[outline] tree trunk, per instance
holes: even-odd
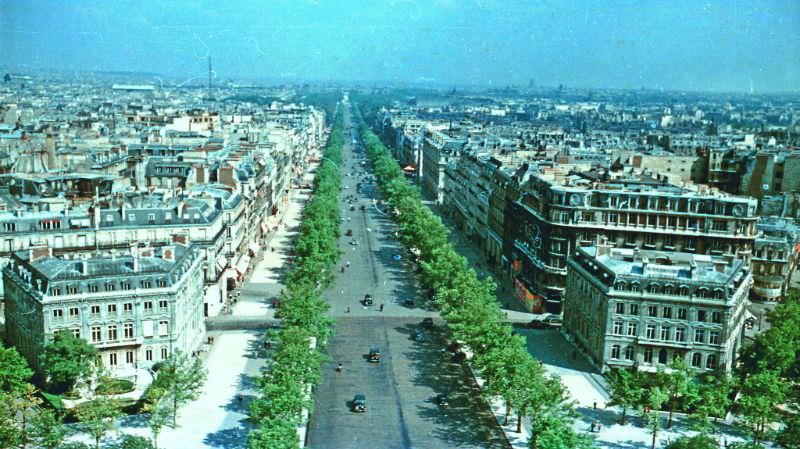
[[[518,433],[522,433],[523,427],[523,416],[520,412],[518,415],[517,432]]]
[[[622,409],[621,421],[621,425],[625,425],[626,421],[626,418],[627,406],[623,406]]]
[[[673,415],[674,407],[672,401],[670,401],[670,402],[667,427],[668,429],[672,427]]]
[[[504,426],[508,424],[508,422],[509,416],[511,412],[511,408],[509,404],[507,402],[506,404],[506,409],[505,416],[503,424]]]
[[[655,449],[656,448],[657,438],[658,429],[654,424],[653,430],[653,436],[651,449]]]
[[[100,441],[101,437],[100,436],[96,436],[95,438],[96,442],[96,446],[95,447],[96,449],[100,449]]]

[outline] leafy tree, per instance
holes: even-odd
[[[582,433],[575,432],[572,426],[572,419],[566,419],[547,415],[539,421],[539,429],[537,433],[536,439],[532,438],[529,442],[531,448],[535,448],[534,444],[538,444],[539,447],[549,449],[590,449],[594,447],[592,437]]]
[[[82,404],[74,410],[85,431],[91,435],[94,439],[96,449],[100,449],[100,440],[109,432],[115,428],[115,419],[122,415],[118,402],[112,399],[101,396],[93,400]]]
[[[57,449],[61,447],[65,439],[70,433],[67,428],[62,422],[61,417],[51,410],[41,408],[37,408],[36,412],[32,419],[30,431],[31,439],[32,443],[38,448],[49,449]]]
[[[109,449],[154,449],[154,445],[148,438],[141,436],[127,434],[123,434],[121,438],[116,442],[112,445],[109,446]]]
[[[62,393],[71,390],[79,379],[86,378],[92,375],[98,355],[98,350],[84,340],[74,337],[70,332],[58,332],[53,336],[53,340],[46,344],[40,357],[40,362],[43,372],[54,392]]]
[[[645,384],[638,404],[638,410],[643,422],[652,434],[652,444],[650,448],[655,449],[656,446],[658,433],[661,428],[660,413],[660,407],[669,399],[669,394],[665,388],[657,381],[650,381]]]
[[[187,355],[181,352],[175,352],[166,360],[159,364],[157,375],[150,390],[149,402],[155,402],[160,398],[167,398],[172,416],[172,427],[177,427],[178,408],[196,399],[199,395],[206,378],[207,372],[200,358],[190,359]]]
[[[738,410],[741,417],[741,423],[753,438],[753,443],[758,444],[766,438],[770,423],[776,421],[779,416],[777,406],[781,404],[786,400],[789,388],[788,384],[780,378],[778,371],[768,369],[764,367],[761,371],[747,376],[741,384],[741,395],[738,405]]]
[[[724,375],[703,375],[698,377],[696,382],[691,383],[687,395],[689,399],[688,404],[692,411],[691,415],[694,420],[695,427],[703,433],[712,432],[716,432],[716,424],[720,417],[724,417],[731,405],[730,395],[732,387],[730,376]]]
[[[686,396],[689,391],[690,381],[692,377],[692,373],[682,360],[678,359],[671,364],[669,373],[659,370],[657,375],[664,388],[668,395],[667,405],[668,409],[668,415],[667,428],[672,428],[673,415],[675,408],[679,405],[679,401]]]
[[[633,371],[625,369],[614,369],[608,373],[608,379],[611,391],[609,405],[621,407],[622,411],[620,423],[624,425],[628,409],[636,407],[641,401],[643,392],[642,387],[642,375],[637,371]]]
[[[718,443],[712,438],[703,434],[699,434],[691,437],[685,436],[680,437],[677,439],[668,443],[665,449],[718,449]]]
[[[248,449],[299,449],[300,443],[295,423],[279,419],[266,419],[260,428],[252,431],[249,436],[248,445]]]
[[[26,360],[17,352],[15,348],[5,348],[0,344],[0,391],[7,392],[14,394],[23,392],[30,381],[33,373],[29,368]]]
[[[158,449],[158,438],[162,430],[167,424],[171,414],[170,408],[166,402],[163,396],[145,404],[144,409],[148,414],[148,424],[152,433],[152,443],[153,449]]]

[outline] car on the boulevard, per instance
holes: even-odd
[[[369,349],[368,357],[368,361],[374,363],[378,363],[381,359],[381,355],[380,348],[376,347],[373,347]]]
[[[422,324],[423,327],[430,328],[434,327],[434,325],[433,318],[428,317],[423,319]]]
[[[352,411],[362,413],[367,411],[366,400],[365,395],[360,393],[355,395],[352,404]]]
[[[374,301],[373,296],[370,294],[365,294],[363,301],[363,305],[365,306],[369,306],[373,305]]]

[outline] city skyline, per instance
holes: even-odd
[[[800,5],[789,2],[684,2],[665,4],[645,4],[634,2],[601,7],[591,2],[552,2],[532,6],[514,2],[478,1],[466,3],[443,1],[426,4],[398,1],[376,5],[355,1],[343,6],[332,2],[239,2],[235,8],[188,4],[152,4],[147,7],[111,2],[98,5],[1,1],[0,59],[10,71],[41,69],[156,72],[190,82],[206,78],[208,55],[212,55],[218,78],[255,80],[380,82],[466,86],[538,85],[567,87],[750,92],[797,92],[800,88],[800,33],[794,25],[800,21]]]

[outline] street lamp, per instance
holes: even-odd
[[[328,158],[323,156],[322,155],[321,159],[329,162],[334,165],[337,169],[338,170],[339,170],[339,166],[334,162]]]

